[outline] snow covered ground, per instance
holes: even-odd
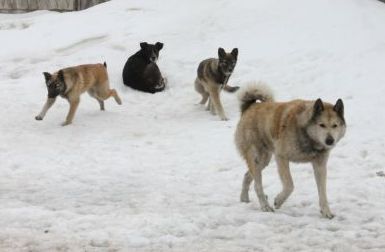
[[[0,14],[0,251],[254,251],[325,251],[348,252],[365,251],[376,252],[385,251],[385,179],[375,174],[385,170],[385,112],[385,4],[372,0],[245,0],[241,1],[223,0],[166,0],[114,0],[82,12],[72,13],[58,13],[43,11],[18,15]],[[313,173],[310,165],[291,165],[296,190],[283,207],[274,213],[261,213],[255,194],[251,192],[251,204],[239,203],[241,183],[246,167],[235,150],[233,135],[239,116],[238,103],[235,94],[223,94],[224,107],[230,120],[223,123],[198,106],[199,97],[192,88],[198,63],[204,58],[215,57],[219,45],[226,49],[239,48],[239,60],[231,80],[232,84],[244,85],[251,80],[263,80],[269,83],[279,100],[322,98],[333,103],[340,97],[344,100],[348,127],[347,135],[333,151],[329,164],[328,193],[331,209],[337,216],[331,220],[321,218]],[[66,101],[60,99],[48,113],[44,121],[34,121],[47,96],[42,71],[52,72],[66,66],[107,61],[112,86],[120,93],[124,105],[118,106],[112,99],[106,102],[106,112],[100,112],[96,101],[84,94],[72,126],[60,127],[68,109]],[[121,71],[127,57],[138,50],[140,41],[166,43],[158,65],[170,81],[167,92],[153,95],[138,92],[122,86]],[[275,165],[273,161],[264,172],[264,186],[271,202],[281,188]]]

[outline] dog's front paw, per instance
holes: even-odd
[[[274,212],[274,209],[268,204],[264,204],[266,205],[261,206],[261,210],[264,212]]]
[[[240,197],[240,201],[245,203],[249,203],[250,202],[249,195],[247,194],[242,193]]]
[[[71,124],[71,122],[66,121],[62,123],[61,126],[66,126]]]
[[[39,115],[35,117],[35,120],[40,120],[38,121],[43,120],[43,117]]]
[[[279,209],[282,205],[284,203],[284,199],[278,195],[277,196],[274,201],[274,205],[275,209]]]
[[[224,116],[225,117],[221,117],[221,120],[224,121],[228,121],[229,119],[228,118]]]
[[[332,219],[336,216],[328,209],[321,209],[321,212],[320,210],[322,217],[330,219]]]

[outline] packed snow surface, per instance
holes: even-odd
[[[222,0],[164,0],[114,0],[81,12],[59,13],[44,11],[16,15],[0,14],[0,251],[232,251],[334,251],[338,252],[385,251],[385,179],[379,175],[385,170],[385,70],[385,4],[372,0],[246,0],[242,1]],[[235,47],[239,47],[239,59],[230,83],[243,86],[249,81],[262,80],[269,84],[277,100],[285,101],[297,98],[308,99],[321,98],[332,103],[341,97],[344,102],[348,127],[346,136],[332,152],[328,168],[328,193],[331,210],[337,216],[331,220],[321,218],[313,172],[309,164],[291,166],[295,187],[294,192],[282,208],[272,213],[261,212],[254,191],[250,192],[252,202],[247,205],[238,201],[246,165],[235,149],[233,134],[240,116],[236,94],[223,94],[222,99],[229,121],[221,121],[197,104],[200,98],[193,88],[197,65],[205,58],[216,57],[219,45],[228,51]],[[45,103],[46,89],[42,72],[51,72],[69,66],[107,61],[112,88],[116,88],[124,102],[120,107],[111,99],[106,102],[106,112],[101,112],[96,101],[85,94],[82,99],[73,124],[65,127],[60,126],[68,110],[68,103],[60,97],[42,122],[33,120]],[[169,83],[167,91],[153,95],[139,92],[122,85],[121,72],[127,58],[138,50],[140,41],[165,43],[158,64]],[[275,163],[271,162],[264,172],[264,186],[270,202],[281,189]]]

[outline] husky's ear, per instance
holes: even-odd
[[[232,56],[233,55],[236,59],[238,55],[238,48],[234,48],[231,52]]]
[[[313,116],[318,116],[316,115],[322,114],[320,113],[324,110],[324,106],[322,101],[319,97],[314,104],[313,111]]]
[[[220,47],[218,49],[218,54],[219,58],[224,58],[226,55],[226,53],[224,49]]]
[[[141,48],[144,49],[148,46],[148,43],[146,42],[141,42],[140,45]]]
[[[47,72],[43,72],[44,78],[45,76],[45,81],[48,82],[52,77],[52,75],[51,74]]]
[[[64,75],[63,70],[61,70],[57,73],[59,74],[57,75],[59,80],[62,82],[64,82]]]
[[[342,119],[344,116],[344,105],[342,99],[338,99],[336,103],[333,108],[333,109]]]
[[[159,42],[156,42],[155,47],[159,52],[163,47],[163,43]]]

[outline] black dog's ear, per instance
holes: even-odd
[[[231,53],[236,59],[238,55],[238,48],[234,48]]]
[[[59,80],[62,82],[64,82],[64,75],[63,70],[61,70],[57,73],[59,74],[57,75]]]
[[[51,74],[47,72],[43,72],[44,78],[45,76],[45,81],[48,82],[52,77],[52,75]]]
[[[155,45],[155,47],[159,52],[163,47],[163,43],[159,42],[158,41]]]
[[[316,116],[320,114],[322,114],[320,113],[324,110],[324,106],[322,101],[319,97],[314,104],[313,111],[313,115]]]
[[[218,54],[219,58],[224,58],[226,55],[226,53],[224,49],[220,47],[218,49]]]
[[[344,116],[344,105],[342,99],[338,99],[336,103],[333,108],[333,109],[342,119]]]
[[[146,42],[141,42],[140,45],[141,48],[144,49],[148,46],[148,43]]]

